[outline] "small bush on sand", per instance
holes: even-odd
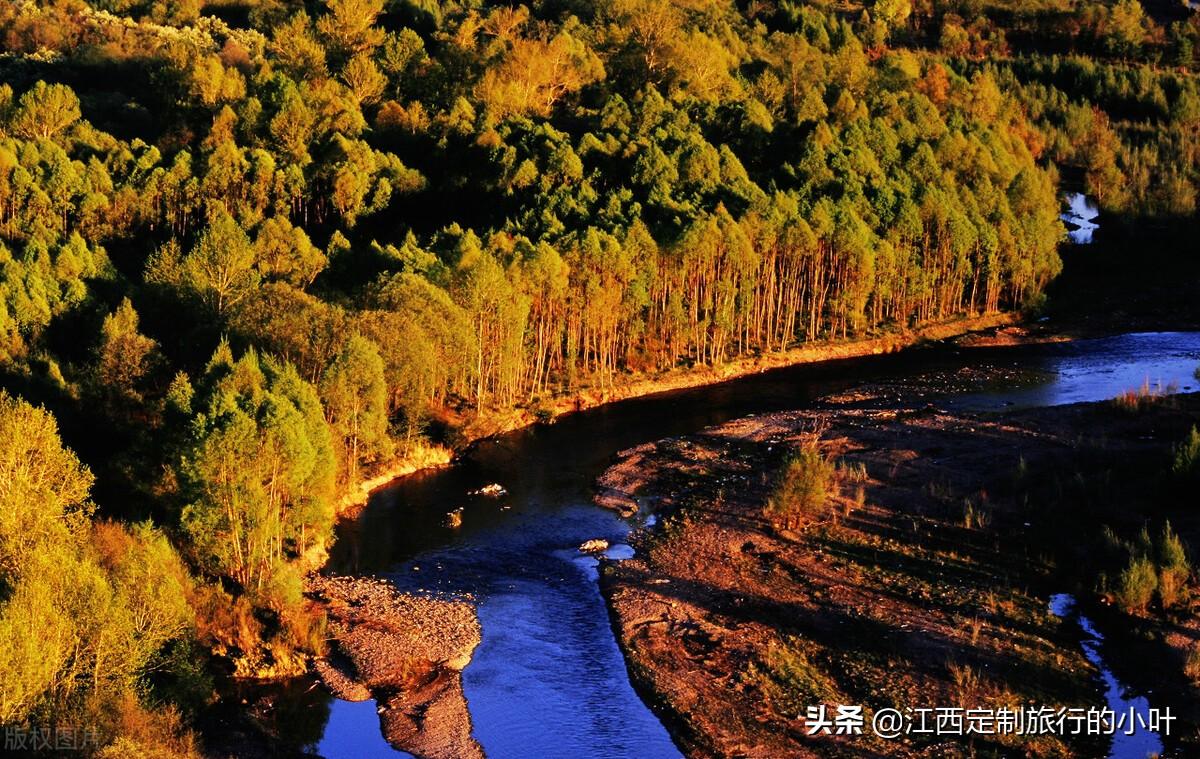
[[[830,496],[835,470],[834,465],[821,452],[816,443],[808,443],[803,446],[787,461],[778,477],[777,483],[766,504],[766,513],[789,529],[793,528],[804,518],[810,518],[821,514]]]
[[[1128,612],[1144,612],[1149,605],[1157,588],[1158,580],[1154,563],[1144,556],[1133,556],[1120,575],[1116,594],[1118,602]]]
[[[1125,540],[1107,526],[1103,529],[1102,552],[1113,565],[1125,564],[1113,583],[1111,574],[1100,573],[1100,592],[1107,592],[1110,588],[1118,604],[1128,612],[1141,613],[1146,612],[1152,601],[1157,599],[1159,608],[1165,612],[1187,605],[1190,596],[1189,587],[1193,571],[1184,543],[1168,521],[1154,537],[1145,525],[1132,540]]]
[[[804,650],[804,645],[799,639],[790,638],[770,644],[762,665],[752,664],[750,669],[751,675],[780,713],[796,719],[803,716],[808,706],[831,701],[836,697],[836,689],[829,676],[811,662]]]

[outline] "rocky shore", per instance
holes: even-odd
[[[927,406],[889,407],[890,389],[877,387],[854,397],[827,399],[827,410],[759,415],[624,451],[597,483],[597,503],[622,510],[639,501],[659,513],[658,525],[634,534],[635,558],[605,564],[600,583],[634,683],[690,756],[752,757],[809,756],[935,757],[968,755],[1089,756],[1104,753],[1103,739],[1041,737],[1019,741],[985,737],[949,739],[807,736],[805,707],[820,704],[877,707],[1000,706],[1028,703],[1070,706],[1103,703],[1095,668],[1083,657],[1072,627],[1049,614],[1045,598],[1071,576],[1071,554],[1056,551],[1076,514],[1056,516],[1051,494],[1067,487],[1059,473],[1107,471],[1130,462],[1157,461],[1200,415],[1196,396],[1131,414],[1106,403],[994,415],[956,414]],[[763,514],[774,476],[791,451],[815,440],[837,467],[831,494],[821,513],[794,531],[783,529]],[[1164,625],[1145,619],[1146,627],[1169,644],[1126,664],[1151,678],[1160,704],[1168,696],[1194,722],[1196,698],[1181,676],[1184,647],[1200,627],[1194,615]],[[1075,587],[1097,605],[1095,594]]]
[[[352,702],[374,698],[378,704],[384,738],[395,747],[429,759],[483,757],[481,749],[471,736],[471,724],[460,676],[480,640],[480,626],[469,600],[436,598],[400,592],[384,578],[313,576],[308,579],[306,593],[326,610],[333,644],[329,656],[314,663],[314,670],[335,696]]]

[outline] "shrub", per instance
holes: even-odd
[[[1180,604],[1186,597],[1186,575],[1182,575],[1176,571],[1168,569],[1160,569],[1157,582],[1159,599],[1164,610],[1172,608]]]
[[[1113,528],[1108,525],[1103,525],[1101,533],[1101,545],[1105,555],[1111,559],[1114,564],[1122,559],[1133,551],[1133,547],[1131,543],[1119,536]]]
[[[1193,425],[1188,436],[1174,447],[1174,458],[1172,466],[1172,473],[1180,478],[1189,479],[1196,479],[1200,473],[1200,431]]]
[[[860,484],[869,481],[869,474],[864,463],[860,462],[849,464],[845,464],[839,463],[836,468],[839,481],[850,484]]]
[[[134,694],[127,694],[114,704],[108,705],[103,714],[98,715],[103,727],[102,734],[111,734],[114,740],[95,754],[98,759],[124,759],[128,757],[143,757],[149,759],[197,759],[202,756],[193,733],[186,726],[178,711],[169,705],[152,710],[140,704]]]
[[[1118,583],[1117,596],[1118,601],[1128,612],[1142,612],[1146,610],[1157,588],[1158,582],[1155,566],[1149,559],[1143,556],[1136,556],[1131,558],[1126,568],[1121,572]]]
[[[1200,685],[1200,644],[1193,644],[1189,649],[1185,662],[1184,671],[1185,676],[1194,684]]]
[[[1158,591],[1161,604],[1164,609],[1175,607],[1186,599],[1186,584],[1192,572],[1183,543],[1167,522],[1164,526],[1156,544],[1156,551],[1158,562]]]
[[[962,524],[967,529],[986,529],[991,523],[991,511],[984,505],[976,506],[972,500],[964,498]]]
[[[809,443],[800,448],[784,465],[775,487],[766,504],[766,512],[783,523],[785,527],[792,528],[802,517],[812,517],[820,514],[829,498],[835,467],[821,452],[816,443]]]
[[[985,690],[982,679],[978,670],[969,666],[952,662],[947,665],[951,683],[952,699],[955,705],[965,709],[976,708],[982,705],[984,690]]]
[[[1160,566],[1164,568],[1176,568],[1185,570],[1189,575],[1191,568],[1182,541],[1172,528],[1170,522],[1165,522],[1156,545]]]
[[[1142,411],[1156,404],[1175,393],[1177,389],[1174,385],[1151,387],[1147,378],[1139,388],[1127,390],[1115,397],[1112,402],[1118,409],[1128,412],[1137,412]]]

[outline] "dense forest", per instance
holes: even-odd
[[[998,310],[1039,308],[1044,288],[1059,272],[1061,190],[1081,188],[1126,224],[1195,217],[1200,170],[1199,17],[1185,6],[1038,0],[877,0],[871,4],[688,0],[541,0],[529,6],[454,0],[17,0],[0,8],[0,398],[0,724],[97,724],[92,751],[108,756],[187,756],[199,750],[188,723],[212,698],[214,678],[294,675],[324,644],[323,623],[302,598],[301,576],[324,563],[340,498],[365,477],[436,437],[453,441],[457,421],[647,374]]]

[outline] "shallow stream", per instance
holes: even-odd
[[[1102,650],[1104,638],[1097,630],[1091,620],[1077,611],[1075,598],[1068,594],[1056,594],[1051,597],[1049,606],[1051,613],[1060,618],[1073,619],[1078,624],[1082,634],[1081,644],[1086,658],[1098,669],[1104,684],[1106,705],[1113,713],[1113,735],[1108,759],[1145,759],[1158,756],[1163,750],[1163,743],[1158,733],[1137,724],[1134,715],[1148,715],[1151,704],[1146,696],[1136,694],[1126,685],[1121,683],[1104,661]]]

